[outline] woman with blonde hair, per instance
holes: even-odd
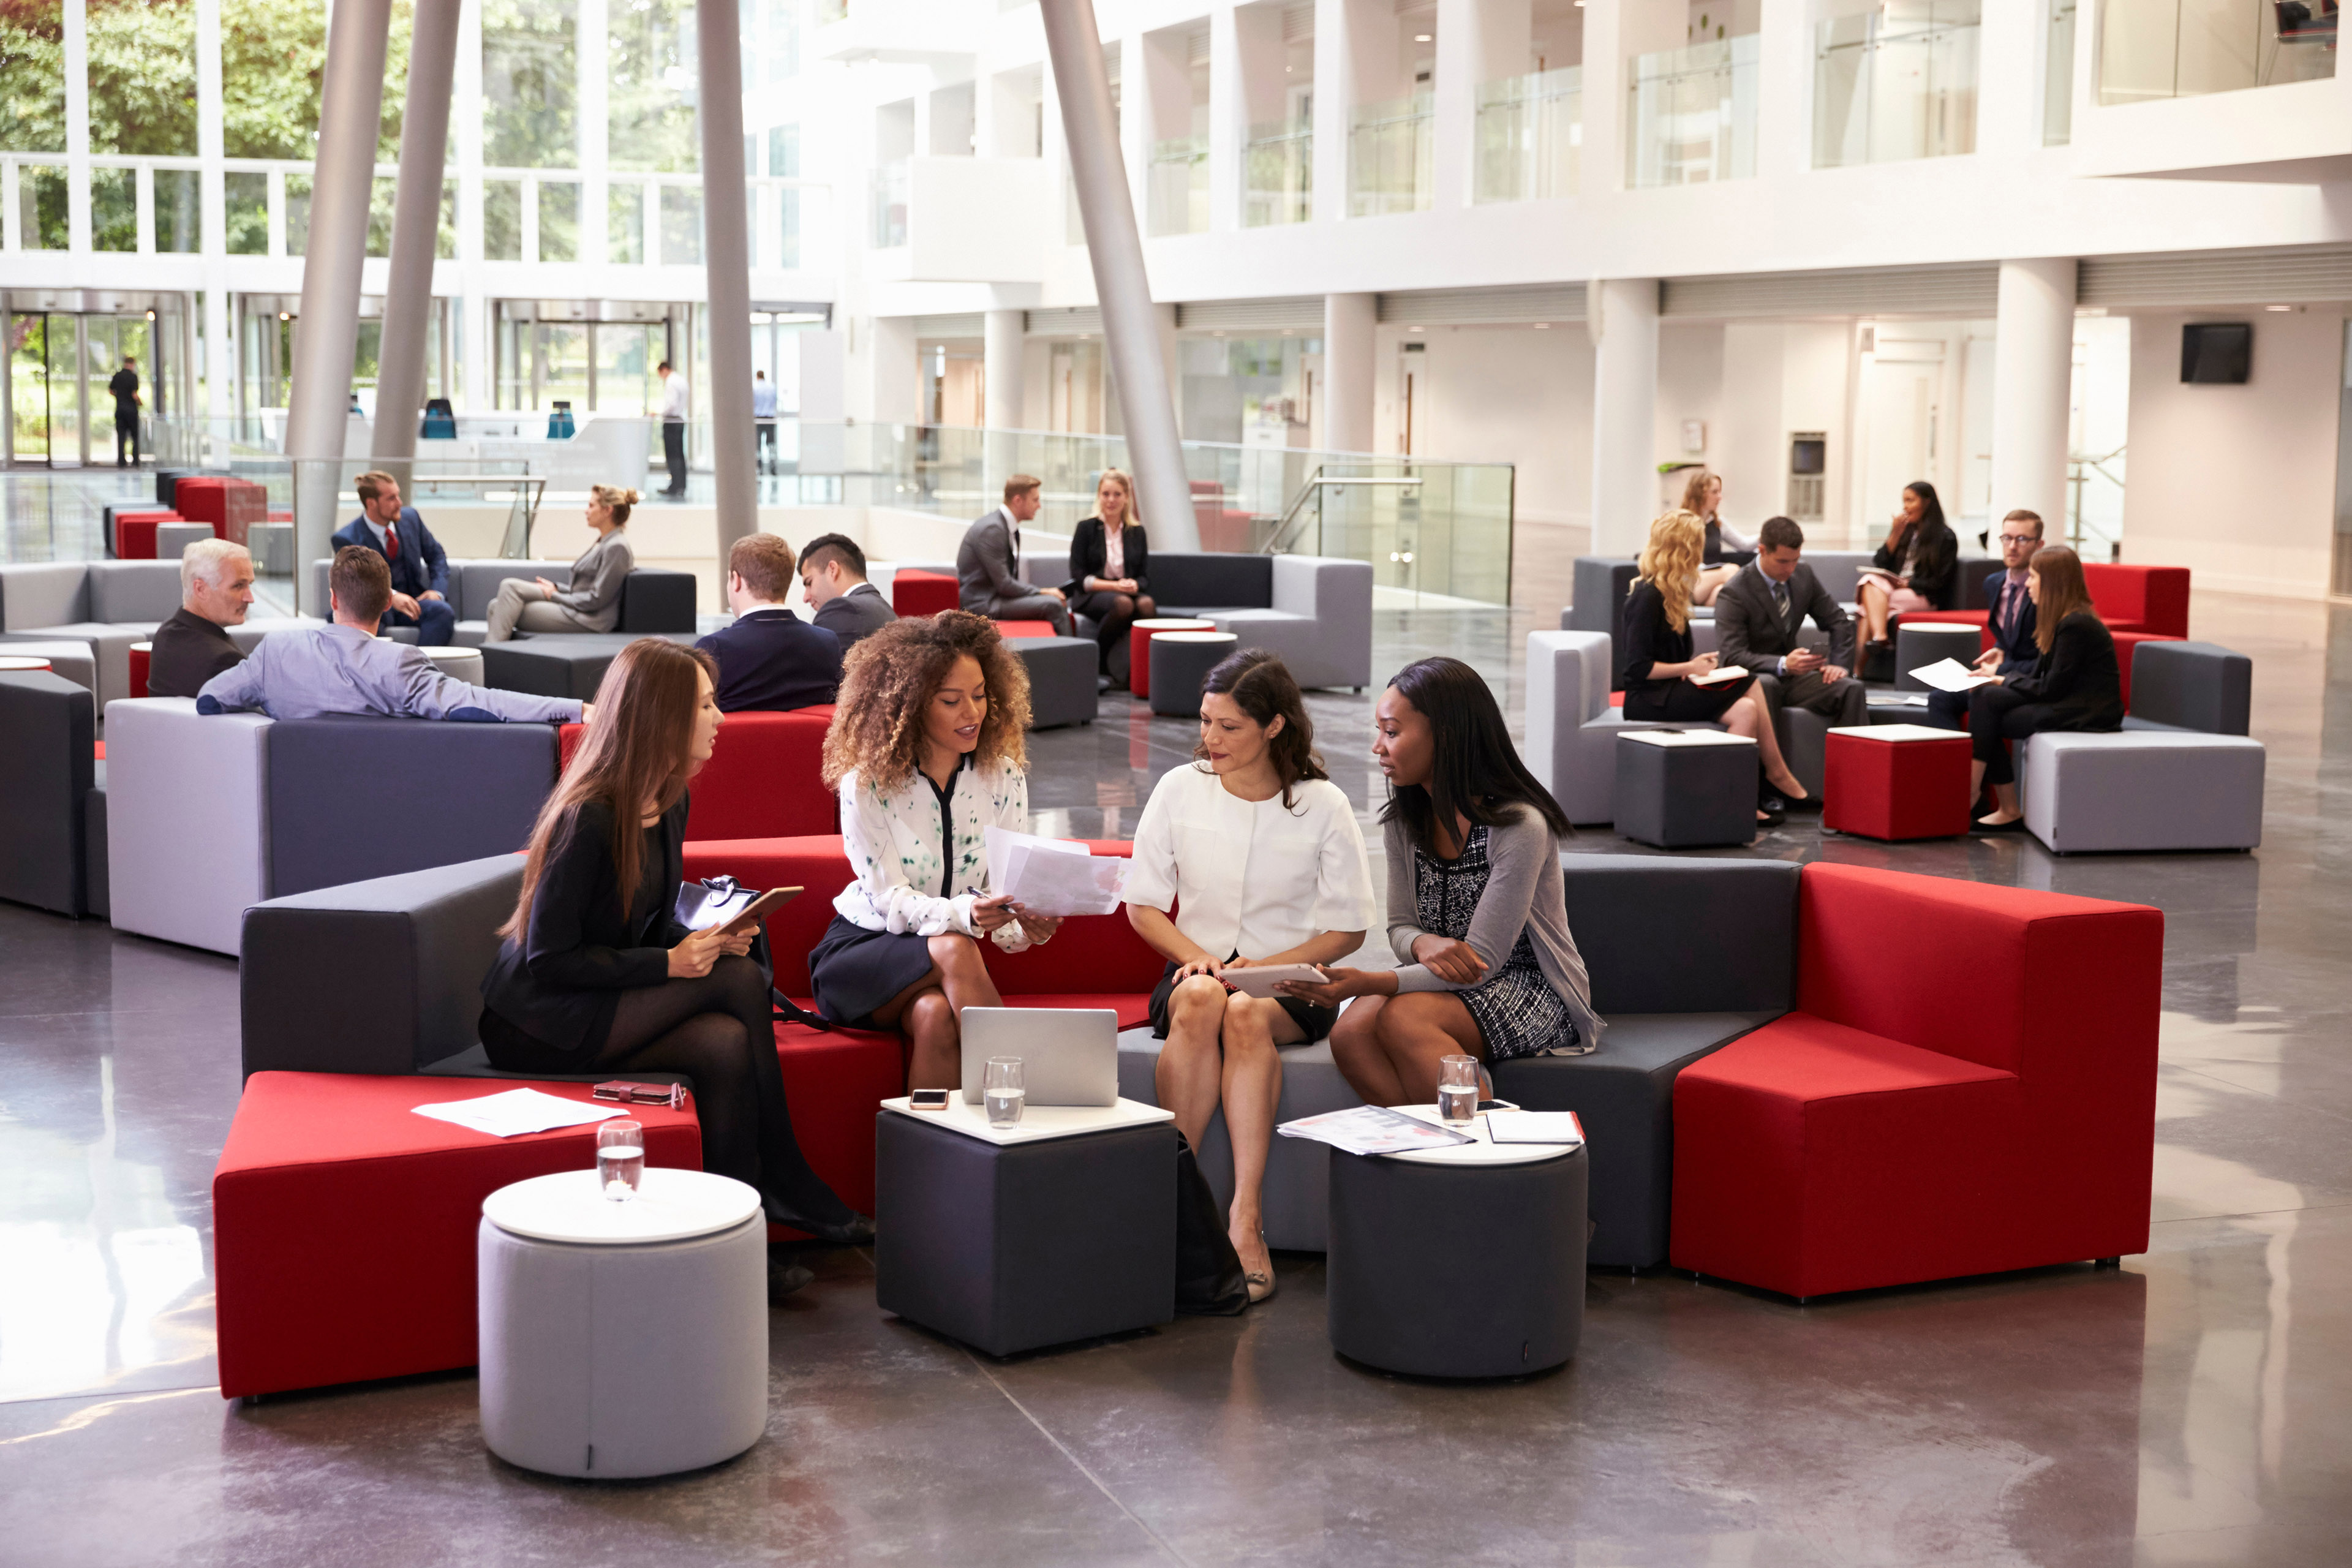
[[[1723,724],[1732,733],[1757,740],[1764,781],[1790,805],[1810,805],[1811,798],[1786,766],[1765,700],[1753,675],[1702,686],[1694,679],[1713,673],[1720,660],[1717,653],[1694,654],[1690,611],[1692,590],[1700,574],[1704,536],[1698,517],[1679,510],[1654,521],[1624,613],[1625,646],[1621,668],[1626,721]],[[1759,810],[1759,821],[1773,821],[1772,814]]]
[[[624,529],[640,496],[635,489],[593,485],[583,519],[596,538],[573,563],[569,588],[560,588],[545,577],[505,580],[488,610],[486,642],[510,641],[517,629],[529,633],[612,632],[619,624],[622,590],[634,565],[634,555]]]
[[[1097,514],[1079,522],[1072,538],[1069,568],[1078,592],[1072,596],[1071,610],[1097,620],[1098,665],[1103,675],[1111,675],[1111,653],[1124,643],[1131,621],[1156,614],[1156,603],[1147,591],[1150,583],[1148,541],[1135,505],[1133,479],[1123,470],[1108,467],[1102,471],[1097,486]]]
[[[2040,655],[2031,669],[2007,677],[1997,675],[1969,692],[1969,721],[1974,757],[1969,799],[1975,802],[1988,780],[1993,784],[1998,810],[1977,820],[1979,827],[1997,830],[2013,827],[2021,818],[2009,742],[2047,731],[2116,731],[2124,719],[2118,656],[2111,635],[2093,607],[2078,555],[2065,545],[2048,545],[2035,552],[2030,560],[2025,588],[2036,612],[2034,637]]]
[[[1680,508],[1698,517],[1704,529],[1703,567],[1692,595],[1695,605],[1711,605],[1723,585],[1757,555],[1757,544],[1722,521],[1718,514],[1724,482],[1720,476],[1701,466],[1690,470]]]
[[[809,1167],[793,1137],[774,1040],[769,978],[748,953],[758,930],[689,931],[675,919],[691,780],[711,755],[720,726],[710,656],[655,638],[625,647],[602,679],[583,744],[541,811],[528,845],[520,895],[482,989],[481,1038],[493,1065],[516,1073],[670,1071],[692,1077],[707,1167],[756,1187],[771,1220],[837,1243],[870,1241],[873,1230]],[[782,1263],[772,1268],[772,1293],[805,1284],[806,1271]]]
[[[1024,667],[985,616],[952,610],[887,624],[851,648],[824,754],[824,777],[839,793],[845,847],[856,877],[835,900],[835,918],[808,957],[814,997],[824,1016],[850,1026],[900,1030],[912,1044],[909,1088],[961,1088],[960,1016],[962,1007],[1003,1005],[977,943],[983,936],[1009,952],[1050,940],[1060,923],[990,892],[983,832],[988,826],[1029,831],[1025,764],[1029,692]]]

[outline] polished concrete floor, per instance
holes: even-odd
[[[2271,746],[2266,843],[2256,855],[2054,858],[2017,837],[1890,847],[1830,837],[1801,817],[1743,853],[1850,861],[2153,902],[2168,917],[2152,1244],[2114,1273],[2075,1267],[1796,1304],[1671,1274],[1591,1276],[1581,1352],[1559,1373],[1493,1387],[1402,1382],[1339,1362],[1325,1342],[1320,1259],[1282,1256],[1282,1294],[1251,1313],[994,1363],[877,1311],[865,1254],[816,1253],[819,1283],[773,1313],[769,1434],[736,1462],[662,1482],[584,1485],[520,1473],[483,1451],[471,1376],[453,1374],[232,1405],[213,1384],[208,1178],[237,1093],[237,976],[231,962],[0,904],[0,1564],[1084,1563],[2342,1564],[2352,1562],[2352,610],[2203,596],[2194,630],[2256,656],[2256,731]],[[1156,776],[1187,754],[1191,731],[1110,697],[1094,726],[1036,736],[1033,798],[1046,831],[1127,835]],[[1443,649],[1473,660],[1518,709],[1517,647],[1538,616],[1381,613],[1380,667]],[[1370,695],[1312,700],[1332,774],[1369,815],[1380,796],[1366,754]],[[1624,851],[1623,841],[1592,832],[1577,850]]]

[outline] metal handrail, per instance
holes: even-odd
[[[1260,552],[1269,555],[1281,552],[1294,522],[1309,498],[1324,488],[1344,487],[1349,485],[1420,487],[1423,480],[1418,476],[1375,477],[1371,476],[1327,476],[1319,465],[1313,474],[1308,477],[1285,510]]]

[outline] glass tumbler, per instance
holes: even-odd
[[[1437,1104],[1442,1121],[1449,1124],[1465,1124],[1475,1120],[1480,1088],[1477,1059],[1467,1055],[1454,1054],[1441,1058]]]
[[[1025,1101],[1024,1070],[1023,1058],[1000,1058],[989,1059],[984,1068],[983,1101],[990,1126],[996,1128],[1010,1128],[1021,1121]]]
[[[636,1121],[624,1119],[604,1121],[597,1129],[597,1173],[601,1191],[609,1201],[626,1201],[637,1196],[645,1163],[643,1125]]]

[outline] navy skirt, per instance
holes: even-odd
[[[866,930],[837,913],[821,939],[809,953],[808,962],[816,1009],[828,1020],[853,1027],[873,1027],[872,1012],[922,979],[933,968],[926,937],[912,933]]]

